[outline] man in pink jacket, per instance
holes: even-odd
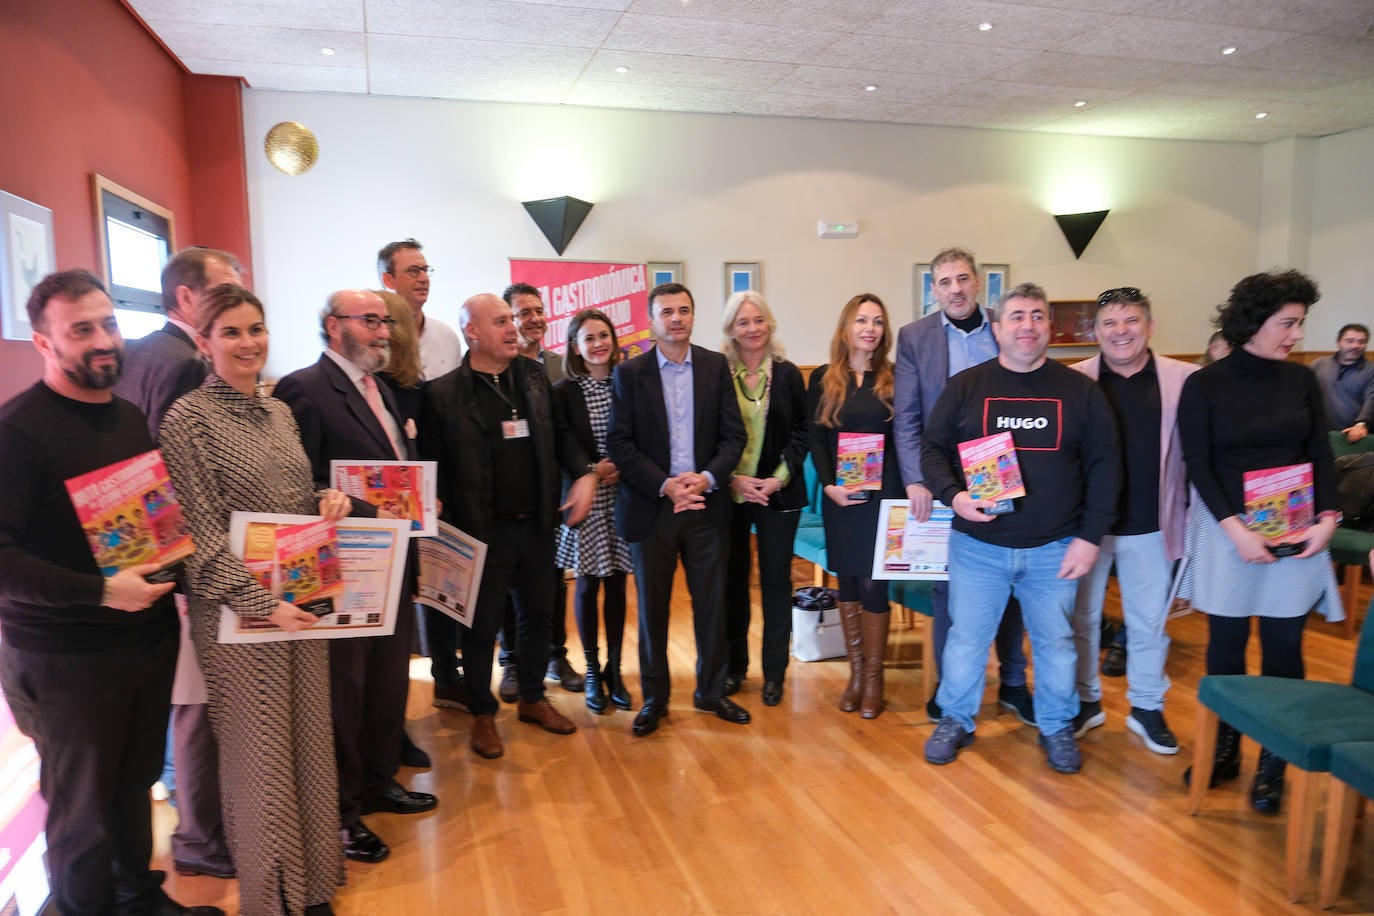
[[[1169,640],[1165,629],[1173,564],[1182,556],[1187,490],[1183,459],[1176,426],[1177,408],[1183,381],[1198,366],[1153,354],[1148,347],[1153,328],[1149,299],[1134,287],[1107,290],[1099,296],[1095,330],[1101,353],[1071,367],[1097,380],[1115,413],[1121,440],[1124,480],[1116,523],[1102,541],[1094,568],[1080,580],[1073,618],[1078,657],[1079,714],[1074,721],[1076,738],[1105,722],[1098,671],[1102,611],[1109,573],[1115,564],[1128,639],[1126,670],[1131,711],[1125,723],[1154,753],[1176,755],[1179,745],[1163,715],[1164,696],[1170,683],[1165,670]]]

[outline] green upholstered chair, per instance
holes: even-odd
[[[1286,887],[1291,902],[1299,900],[1310,864],[1318,795],[1331,766],[1331,748],[1339,742],[1374,741],[1374,630],[1365,619],[1356,653],[1352,683],[1345,684],[1250,675],[1203,676],[1197,692],[1199,704],[1191,786],[1191,811],[1198,814],[1212,775],[1219,721],[1224,721],[1288,762],[1288,818],[1286,846]]]
[[[809,504],[802,509],[798,529],[794,539],[794,555],[814,564],[813,585],[826,586],[826,578],[829,574],[825,535],[821,513],[824,494],[810,454],[804,460],[805,486]]]
[[[1374,741],[1339,743],[1332,748],[1330,763],[1331,783],[1326,814],[1326,825],[1317,901],[1321,909],[1331,906],[1338,897],[1348,862],[1356,812],[1360,799],[1374,797]]]
[[[1347,638],[1353,637],[1356,624],[1357,593],[1361,581],[1363,569],[1374,546],[1374,533],[1343,527],[1337,530],[1328,546],[1333,560],[1340,567],[1342,586],[1342,595],[1347,614],[1344,626]],[[1332,431],[1329,435],[1332,451],[1336,457],[1374,450],[1374,436],[1368,436],[1356,443],[1349,443],[1341,431]]]

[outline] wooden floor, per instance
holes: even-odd
[[[631,712],[593,716],[575,695],[551,686],[552,699],[580,726],[578,734],[562,738],[517,721],[508,705],[497,718],[507,755],[491,762],[476,758],[467,747],[470,716],[432,707],[426,661],[413,663],[408,729],[435,760],[432,771],[402,771],[403,782],[441,797],[439,809],[421,816],[371,815],[365,820],[394,850],[380,865],[348,864],[348,882],[333,902],[340,916],[376,916],[473,913],[831,914],[840,913],[1270,913],[1316,911],[1310,902],[1291,907],[1284,898],[1282,864],[1286,816],[1262,817],[1246,805],[1257,748],[1245,742],[1243,778],[1209,793],[1202,816],[1190,817],[1181,778],[1190,758],[1197,681],[1202,671],[1206,624],[1196,613],[1171,623],[1169,720],[1185,747],[1175,758],[1152,755],[1124,726],[1124,678],[1103,678],[1108,722],[1081,741],[1085,768],[1075,777],[1050,772],[1031,730],[989,701],[980,714],[977,742],[952,765],[934,768],[921,758],[929,732],[921,695],[919,630],[894,627],[887,677],[888,712],[869,722],[835,708],[847,671],[846,662],[791,663],[783,705],[763,707],[756,666],[738,698],[755,716],[750,726],[730,725],[691,709],[693,653],[687,597],[679,575],[672,632],[675,693],[669,720],[648,739],[630,736]],[[1305,650],[1310,678],[1348,682],[1355,647],[1335,626],[1312,619]],[[1349,875],[1336,913],[1374,912],[1374,828],[1357,828]],[[171,876],[167,890],[184,904],[214,903],[237,913],[233,882]],[[157,867],[168,867],[167,842],[175,812],[157,804]],[[638,702],[637,666],[630,661],[629,682]],[[809,585],[810,570],[797,565],[795,579]],[[574,634],[569,656],[581,658]],[[1120,618],[1113,598],[1107,616]]]

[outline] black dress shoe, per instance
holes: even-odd
[[[345,858],[366,863],[379,863],[389,856],[390,848],[360,821],[354,824],[341,829]]]
[[[742,685],[743,675],[739,675],[731,673],[726,675],[724,683],[724,691],[726,696],[732,696],[738,693]]]
[[[330,904],[326,903],[308,905],[304,911],[304,916],[334,916],[334,912]]]
[[[748,711],[731,700],[725,697],[713,699],[694,699],[695,708],[700,711],[709,712],[726,721],[738,724],[747,724],[752,720]]]
[[[632,734],[638,737],[646,736],[652,733],[657,729],[660,720],[668,715],[668,708],[652,705],[645,705],[636,716],[632,725]]]
[[[401,763],[409,768],[426,769],[432,766],[431,758],[425,751],[414,743],[407,733],[403,731],[403,741],[401,757]]]
[[[783,684],[781,680],[765,680],[761,694],[763,703],[767,706],[774,707],[781,703],[783,696]]]
[[[409,791],[393,780],[386,790],[380,795],[365,800],[362,805],[363,814],[382,812],[402,814],[417,814],[432,810],[437,806],[437,797],[427,793]]]
[[[198,906],[185,906],[167,897],[154,912],[154,916],[224,916],[224,912],[221,908],[206,905]]]
[[[174,869],[181,876],[192,876],[203,875],[223,879],[234,879],[237,874],[235,866],[228,856],[222,854],[199,859],[174,859]]]

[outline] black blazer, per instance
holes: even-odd
[[[778,510],[795,510],[807,505],[803,466],[809,447],[805,386],[799,369],[790,361],[778,360],[773,363],[773,375],[768,414],[765,419],[764,436],[756,476],[769,476],[782,460],[786,462],[790,474],[788,483],[770,498],[769,507]]]
[[[331,357],[322,354],[317,363],[287,375],[278,382],[273,394],[291,408],[301,432],[302,443],[311,463],[313,476],[318,487],[333,487],[329,471],[331,460],[396,460],[396,455],[385,431],[357,387]],[[385,406],[402,429],[403,459],[414,460],[418,457],[413,440],[405,438],[404,420],[400,417],[389,387],[379,382],[378,387]],[[355,497],[353,515],[376,517],[376,507]]]
[[[156,440],[164,414],[177,399],[200,386],[208,374],[208,368],[191,340],[182,329],[169,321],[163,328],[127,345],[120,378],[113,389],[113,393],[137,405],[147,419],[150,436]]]
[[[438,461],[438,496],[443,504],[441,517],[474,537],[488,541],[493,527],[493,490],[487,438],[501,436],[501,429],[490,429],[477,408],[474,395],[474,376],[467,356],[457,369],[426,384],[419,426],[419,445],[421,456]],[[541,363],[518,356],[509,367],[515,385],[524,391],[537,468],[537,480],[530,483],[539,489],[539,521],[552,532],[559,521],[560,467],[573,477],[585,474],[590,459],[568,427],[560,410],[555,409],[550,386]]]
[[[608,434],[608,451],[621,476],[615,510],[617,532],[629,542],[644,541],[658,518],[661,485],[669,478],[670,456],[669,430],[657,355],[654,350],[616,366],[613,374],[611,419]],[[728,481],[747,441],[725,356],[693,345],[694,447],[697,471],[710,471],[718,487],[706,496],[706,508],[702,510],[713,524],[726,525],[728,508]]]

